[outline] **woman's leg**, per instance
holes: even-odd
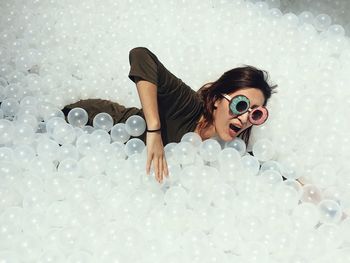
[[[70,110],[77,107],[82,108],[87,111],[88,115],[88,125],[92,125],[94,117],[99,113],[104,112],[109,114],[113,118],[114,124],[119,123],[124,123],[130,116],[134,115],[138,115],[144,118],[142,110],[135,107],[126,108],[122,105],[118,103],[107,100],[97,99],[88,99],[86,100],[81,100],[75,103],[67,105],[62,109],[63,113],[67,116]]]

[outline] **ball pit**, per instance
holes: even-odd
[[[285,0],[249,1],[238,0],[144,1],[83,0],[79,1],[57,0],[43,1],[5,0],[0,3],[2,12],[0,30],[0,262],[226,262],[263,263],[286,262],[350,262],[350,212],[349,121],[350,45],[345,11],[338,17],[329,0],[322,5],[310,0],[308,6],[300,2],[288,7]],[[167,68],[194,89],[217,78],[228,69],[244,64],[249,64],[267,70],[278,87],[267,106],[271,117],[262,126],[254,127],[249,144],[238,138],[226,143],[217,138],[203,140],[195,133],[186,133],[179,143],[166,144],[165,151],[170,175],[160,184],[156,181],[153,170],[148,177],[145,172],[147,149],[139,137],[147,127],[141,116],[133,116],[125,123],[114,123],[108,114],[102,113],[95,117],[92,127],[87,125],[87,114],[83,109],[73,108],[66,119],[61,109],[66,105],[87,98],[108,99],[129,106],[140,107],[135,84],[128,80],[128,51],[137,46],[145,46],[152,50]],[[337,1],[337,10],[346,10],[348,2]]]

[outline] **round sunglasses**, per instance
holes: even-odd
[[[250,108],[250,102],[248,98],[246,96],[242,95],[238,95],[231,98],[230,96],[226,94],[222,94],[223,97],[229,101],[229,106],[230,110],[233,115],[241,115],[247,112],[249,113],[248,117],[251,124],[256,125],[260,125],[264,123],[267,120],[268,116],[268,112],[267,108],[263,106],[259,106],[255,108]]]

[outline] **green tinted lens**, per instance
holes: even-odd
[[[250,105],[249,99],[246,97],[242,95],[240,95],[233,98],[232,99],[230,103],[230,109],[233,114],[238,115],[242,114],[248,110]]]

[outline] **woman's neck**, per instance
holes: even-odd
[[[216,134],[215,126],[212,124],[206,127],[204,126],[206,126],[204,122],[204,118],[202,115],[198,123],[194,132],[195,132],[201,136],[202,140],[204,140],[208,139],[212,137]]]

